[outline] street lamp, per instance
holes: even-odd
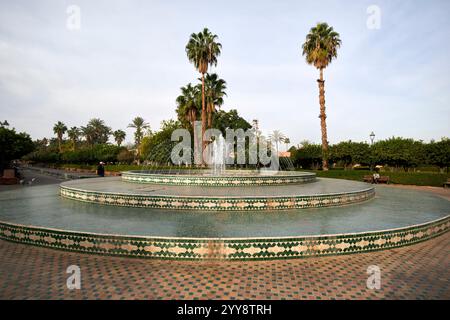
[[[373,144],[375,136],[374,132],[372,131],[369,137],[370,137],[371,143],[372,144]]]
[[[372,131],[369,136],[371,141],[371,146],[373,146],[373,144],[375,136],[374,132]],[[370,169],[372,172],[373,168],[373,156],[372,154],[373,150],[371,150],[370,163]]]

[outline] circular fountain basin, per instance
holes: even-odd
[[[209,188],[201,186],[171,185],[146,185],[122,182],[120,178],[99,178],[97,179],[84,179],[65,182],[60,185],[61,196],[69,199],[106,205],[178,210],[225,211],[264,211],[340,206],[366,201],[375,196],[374,186],[366,183],[352,181],[320,178],[315,183],[254,187],[238,186],[231,188]]]
[[[218,186],[222,187],[257,186],[269,186],[295,184],[314,182],[316,178],[316,173],[290,171],[280,171],[276,172],[270,171],[242,170],[225,170],[219,175],[215,175],[209,170],[166,170],[154,171],[136,170],[122,172],[122,181],[128,182],[182,186]]]
[[[450,201],[429,193],[381,186],[376,187],[376,198],[358,205],[327,208],[311,208],[282,211],[266,211],[262,214],[257,212],[219,211],[214,214],[199,210],[183,211],[95,205],[66,199],[58,196],[58,185],[28,187],[0,192],[0,238],[4,240],[78,252],[148,258],[190,260],[215,259],[239,260],[284,259],[366,252],[398,247],[426,240],[446,232],[450,227]]]

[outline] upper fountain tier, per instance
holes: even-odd
[[[128,182],[167,185],[190,186],[208,186],[215,187],[219,186],[223,187],[232,186],[271,186],[293,184],[298,184],[316,181],[316,174],[308,172],[282,171],[277,172],[261,170],[228,170],[222,171],[220,175],[216,175],[212,172],[208,170],[162,170],[154,171],[136,170],[130,171],[122,172],[122,181]]]

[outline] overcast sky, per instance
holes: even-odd
[[[198,73],[186,58],[185,47],[191,33],[200,31],[205,26],[218,36],[223,48],[214,72],[227,81],[228,87],[224,110],[235,108],[249,121],[257,117],[263,131],[281,130],[295,143],[305,139],[320,143],[319,107],[317,81],[318,71],[307,64],[301,54],[301,46],[309,29],[321,20],[330,23],[340,35],[343,43],[337,58],[324,72],[329,140],[333,143],[343,140],[367,141],[372,130],[378,139],[397,136],[428,140],[449,136],[450,104],[450,1],[362,1],[358,0],[324,1],[109,1],[8,1],[0,0],[0,120],[6,120],[19,131],[28,131],[34,139],[53,136],[52,127],[57,120],[63,121],[68,127],[85,125],[90,118],[99,117],[114,129],[126,129],[128,142],[132,140],[132,130],[126,128],[132,118],[139,115],[145,118],[153,128],[158,130],[161,120],[175,118],[175,100],[181,86],[197,81]],[[71,4],[81,9],[81,28],[73,30],[67,27],[67,20],[74,15],[66,13]],[[380,29],[367,28],[367,20],[374,16],[366,12],[369,5],[377,5],[381,11]]]

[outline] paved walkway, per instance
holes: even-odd
[[[426,242],[407,247],[371,253],[342,256],[257,262],[186,262],[134,259],[73,253],[0,241],[0,299],[7,299],[387,299],[450,299],[450,232]],[[81,270],[81,290],[68,290],[66,284],[67,277],[66,270],[69,265],[78,265]],[[381,271],[381,289],[368,289],[366,283],[368,277],[367,268],[371,265],[377,265]]]

